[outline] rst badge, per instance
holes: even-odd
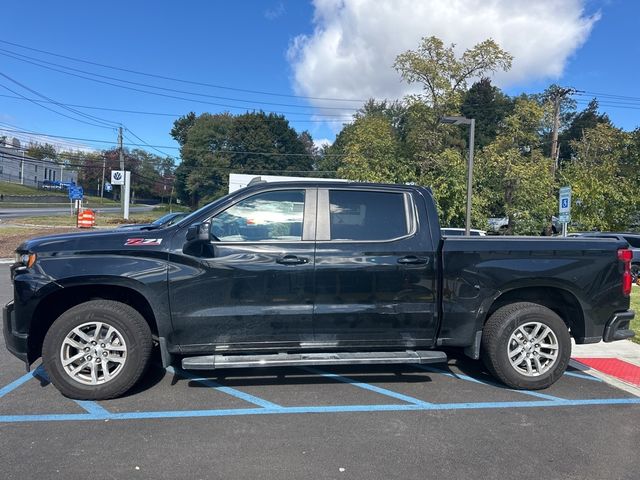
[[[125,246],[139,246],[160,245],[162,241],[161,238],[130,238],[126,239]]]

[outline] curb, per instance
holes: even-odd
[[[578,361],[571,358],[569,364],[572,367],[585,373],[602,380],[608,384],[632,394],[637,397],[640,397],[640,387],[625,382],[615,377],[606,374],[600,371],[583,364]]]

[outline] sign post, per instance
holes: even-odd
[[[76,205],[76,211],[80,208],[79,206],[83,199],[83,187],[75,185],[68,186],[68,194],[69,198],[72,203],[72,211],[73,209],[73,205]]]
[[[570,213],[571,211],[571,186],[560,187],[559,194],[559,220],[562,225],[562,233],[563,237],[567,237],[567,226],[571,219]]]
[[[130,199],[130,171],[125,171],[124,195],[124,207],[123,217],[126,221],[129,219]]]
[[[111,185],[121,185],[121,194],[123,202],[123,218],[128,220],[129,216],[129,207],[130,185],[130,171],[120,170],[112,170],[111,173]]]

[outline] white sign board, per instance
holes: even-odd
[[[241,188],[248,186],[251,181],[255,179],[267,182],[292,181],[333,181],[348,182],[349,180],[329,178],[283,176],[240,174],[231,173],[229,176],[229,194]]]
[[[559,191],[559,221],[562,223],[570,223],[571,201],[571,186],[566,187],[561,187]]]
[[[124,185],[125,181],[125,171],[121,170],[114,170],[112,171],[111,172],[111,182],[109,182],[113,185]]]

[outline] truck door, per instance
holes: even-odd
[[[210,238],[202,248],[184,248],[181,241],[173,251],[169,276],[171,309],[176,337],[173,342],[181,345],[184,351],[202,351],[204,346],[214,346],[216,350],[268,348],[296,346],[313,340],[313,291],[315,212],[317,190],[313,188],[287,188],[260,192],[240,200],[207,220],[210,225]]]
[[[421,234],[415,204],[411,192],[395,188],[359,188],[355,189],[343,188],[319,189],[316,255],[316,299],[314,311],[314,326],[316,342],[327,345],[397,347],[431,346],[434,341],[436,325],[436,288],[434,248],[429,235]]]

